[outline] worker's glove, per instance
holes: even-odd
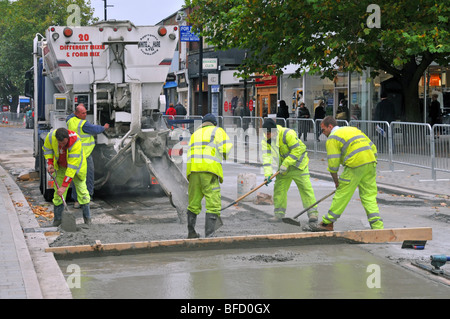
[[[271,176],[266,176],[264,180],[266,186],[268,186],[272,180]]]
[[[288,169],[286,166],[282,165],[281,164],[280,170],[279,168],[280,174],[285,175]]]

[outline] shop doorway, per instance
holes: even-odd
[[[276,114],[277,112],[277,95],[275,94],[258,94],[258,116],[261,117],[267,117],[269,113],[270,114]]]
[[[328,109],[326,110],[326,114],[329,115],[333,115],[335,118],[337,115],[337,113],[339,113],[343,110],[338,106],[342,103],[341,102],[345,104],[346,110],[348,109],[347,100],[348,102],[347,94],[348,96],[348,88],[346,87],[335,87],[334,90],[334,99],[333,108],[332,110]],[[344,119],[348,119],[346,118],[341,118]]]

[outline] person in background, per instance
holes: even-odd
[[[433,125],[438,124],[442,124],[442,112],[439,101],[437,100],[438,98],[438,94],[432,94],[432,101],[430,105],[429,115],[430,119],[430,124],[433,128]],[[439,132],[441,130],[435,130],[436,138],[439,138]]]
[[[181,116],[187,115],[187,113],[186,108],[182,105],[180,101],[178,101],[175,107],[176,115],[183,115]]]
[[[87,108],[81,103],[75,108],[75,112],[71,114],[66,118],[67,128],[72,131],[76,132],[81,139],[85,157],[86,157],[87,167],[86,183],[89,194],[92,200],[94,192],[94,161],[91,155],[95,147],[95,140],[94,136],[103,132],[110,127],[108,123],[101,125],[92,124],[86,120],[87,114]],[[77,198],[77,192],[72,192],[72,198],[74,201],[74,208],[81,208]]]
[[[320,123],[316,122],[316,120],[320,120],[324,118],[326,115],[325,105],[324,101],[321,101],[319,105],[316,108],[314,114],[314,119],[316,126],[316,139],[319,143],[320,139],[319,138],[321,134],[321,132]]]
[[[170,102],[169,107],[166,111],[166,115],[170,115],[171,117],[172,120],[173,118],[173,116],[177,115],[177,113],[172,102],[171,104]]]
[[[299,121],[298,126],[298,136],[300,140],[303,134],[303,137],[304,141],[307,141],[307,136],[309,129],[310,124],[309,121],[304,120],[306,121]],[[303,119],[309,119],[310,117],[310,113],[308,109],[307,107],[306,109],[305,103],[301,102],[299,107],[297,111],[298,114],[297,117]]]

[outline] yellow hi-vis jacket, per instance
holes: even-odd
[[[352,168],[377,161],[377,149],[374,143],[361,131],[355,127],[347,126],[343,127],[339,127],[329,135],[326,143],[328,166],[328,171],[332,173],[337,173],[340,165],[346,166]]]
[[[226,159],[233,145],[225,131],[221,128],[215,126],[208,122],[207,122],[195,131],[191,137],[187,159],[187,166],[186,175],[188,180],[191,172],[209,172],[218,176],[221,184],[223,181],[222,159]]]
[[[61,186],[68,186],[75,175],[77,175],[82,180],[86,178],[87,168],[87,164],[82,145],[81,140],[75,132],[69,130],[69,139],[68,148],[66,151],[67,168],[65,173],[65,177]],[[59,157],[58,139],[55,137],[56,129],[47,134],[42,148],[44,153],[44,158],[53,165],[56,171],[57,171],[59,167],[58,163]]]
[[[86,120],[82,120],[78,118],[75,116],[69,119],[69,121],[67,121],[67,129],[76,132],[81,139],[83,147],[84,147],[84,151],[86,158],[89,157],[93,150],[95,146],[95,139],[93,135],[84,132],[83,130],[83,126],[86,122]]]
[[[266,138],[262,140],[262,154],[264,173],[265,177],[273,175],[272,164],[278,170],[282,165],[286,167],[293,166],[303,170],[309,164],[309,158],[307,154],[306,147],[304,143],[298,139],[297,134],[294,130],[277,125],[277,135],[275,139],[269,145]]]

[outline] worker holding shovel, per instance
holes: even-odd
[[[383,221],[380,216],[377,201],[376,169],[377,161],[377,149],[374,143],[361,131],[355,127],[346,126],[342,127],[337,126],[336,120],[331,116],[326,116],[321,123],[321,128],[324,135],[328,138],[326,144],[328,163],[328,170],[331,174],[336,187],[336,191],[330,208],[327,214],[322,217],[322,222],[316,225],[310,224],[311,231],[333,231],[333,225],[342,214],[358,186],[359,194],[369,222],[372,229],[384,229]],[[337,173],[341,164],[345,167],[342,174],[338,177]]]
[[[202,200],[205,196],[206,215],[205,222],[205,237],[211,237],[217,228],[221,226],[220,212],[221,210],[221,196],[220,185],[223,181],[222,159],[226,159],[233,145],[225,131],[221,127],[217,127],[217,121],[214,115],[210,113],[204,116],[202,120],[202,124],[193,134],[190,140],[187,162],[186,175],[189,182],[188,191],[188,196],[189,204],[187,210],[188,238],[198,238],[199,234],[195,230],[196,219],[202,208]]]
[[[276,177],[274,188],[274,216],[270,221],[281,221],[285,215],[287,206],[287,193],[293,179],[296,184],[304,207],[310,206],[316,202],[314,191],[311,184],[308,165],[309,161],[305,145],[298,137],[294,130],[277,125],[271,118],[264,120],[263,129],[265,137],[262,141],[262,150],[263,166],[266,184],[270,184],[274,165],[280,173]],[[309,222],[316,222],[318,217],[317,205],[314,205],[308,212]]]
[[[47,170],[50,175],[56,174],[55,193],[53,198],[54,210],[54,217],[53,226],[59,226],[61,223],[64,206],[63,198],[66,198],[67,191],[70,184],[73,180],[78,199],[82,209],[84,221],[87,225],[91,223],[90,210],[90,199],[89,192],[86,185],[86,176],[87,168],[86,159],[83,150],[81,140],[77,134],[64,128],[58,128],[57,130],[53,130],[48,133],[45,139],[43,147],[44,156],[47,161]]]

